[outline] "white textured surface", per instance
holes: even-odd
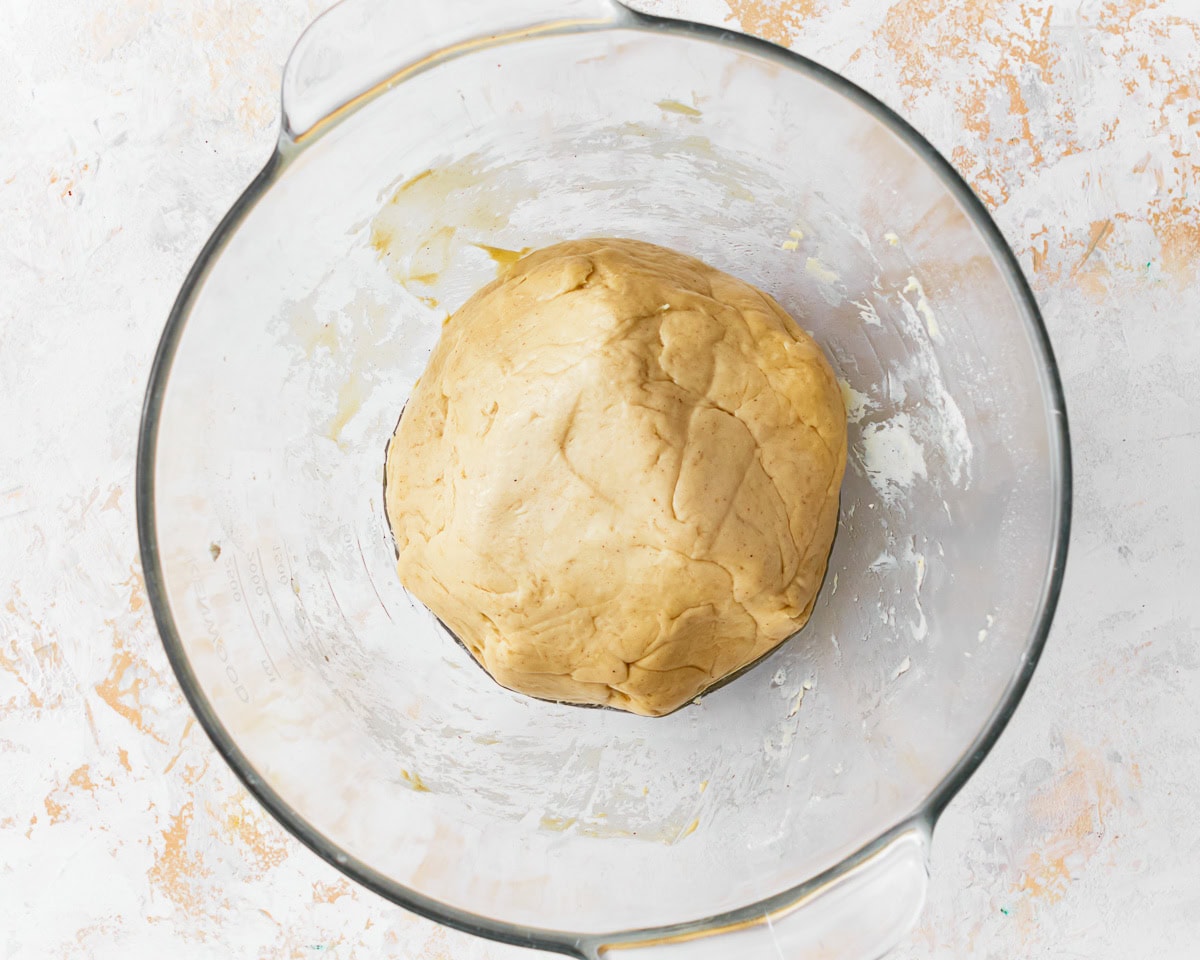
[[[477,960],[528,955],[434,927],[356,888],[292,841],[244,794],[190,717],[161,651],[142,588],[134,526],[132,466],[141,396],[150,359],[173,296],[203,240],[267,155],[274,138],[279,70],[291,43],[321,2],[241,0],[6,2],[0,13],[0,665],[0,957],[406,957]],[[694,0],[669,0],[654,8],[742,26],[815,57],[900,108],[972,181],[1014,246],[1045,310],[1067,388],[1077,465],[1075,527],[1066,588],[1047,653],[1017,716],[992,755],[947,811],[934,839],[931,898],[920,926],[897,957],[1193,957],[1200,923],[1200,650],[1200,492],[1200,326],[1200,173],[1200,11],[1191,0],[1069,1],[1052,6],[1017,0]]]

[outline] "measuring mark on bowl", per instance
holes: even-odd
[[[249,690],[241,680],[237,669],[230,661],[230,654],[227,646],[221,635],[212,610],[212,603],[198,564],[194,559],[189,562],[188,572],[192,590],[199,610],[200,617],[217,659],[224,668],[225,677],[233,687],[234,693],[242,703],[249,703],[252,699]]]
[[[259,570],[263,572],[263,585],[264,593],[275,615],[280,631],[290,643],[290,638],[284,625],[284,620],[267,583],[265,573],[266,568],[261,556],[261,551],[256,551],[255,555],[258,563]],[[273,550],[274,554],[276,574],[280,586],[288,586],[292,583],[289,573],[285,571],[282,560],[286,555],[281,547],[275,546]],[[267,655],[273,668],[274,664],[268,651]],[[272,682],[277,678],[278,670],[275,676],[271,677]],[[287,568],[290,572],[290,563]]]
[[[235,576],[247,610],[250,614],[250,621],[270,668],[268,675],[270,681],[274,682],[279,676],[278,670],[260,630],[255,613],[249,603],[249,595],[246,590],[236,556],[230,554],[231,566]],[[270,601],[269,593],[266,588],[265,581],[261,574],[262,567],[261,559],[256,552],[257,564],[252,561],[252,573],[255,577],[251,580],[257,596],[266,595]]]
[[[393,624],[394,620],[387,606],[379,592],[370,572],[360,538],[355,532],[355,543],[363,566],[364,572],[374,594],[385,614]]]
[[[328,572],[324,572],[323,577],[327,585],[332,599],[341,619],[350,632],[350,636],[355,636],[356,632],[353,624],[345,613],[329,575]]]

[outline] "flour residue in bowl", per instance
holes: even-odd
[[[934,341],[941,342],[942,338],[936,317],[930,305],[921,281],[914,276],[910,276],[903,290],[904,293],[917,293],[915,305],[902,298],[902,304],[909,309],[914,309],[923,321],[929,335]]]
[[[860,449],[862,466],[873,487],[886,502],[892,503],[919,478],[926,479],[928,474],[924,448],[913,434],[911,416],[900,412],[888,421],[869,424],[863,429]]]
[[[849,423],[861,426],[852,445],[852,457],[879,497],[888,505],[899,505],[919,480],[938,487],[945,483],[968,488],[973,447],[962,412],[948,389],[936,349],[945,342],[942,325],[921,279],[908,271],[904,280],[888,291],[876,274],[874,290],[853,302],[867,338],[878,356],[887,358],[874,382],[853,384],[846,378],[841,386]],[[902,339],[903,353],[896,356],[896,335]]]
[[[473,154],[458,160],[439,163],[397,183],[369,225],[369,242],[392,278],[408,293],[427,308],[447,315],[471,292],[517,260],[525,252],[519,244],[506,244],[510,212],[520,203],[536,195],[536,188],[515,170],[497,170],[482,156]]]
[[[839,384],[842,394],[848,421],[853,424],[861,422],[868,413],[878,408],[878,404],[867,394],[856,390],[844,379],[839,379]]]

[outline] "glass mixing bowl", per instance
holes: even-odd
[[[950,166],[894,113],[843,79],[776,46],[714,28],[639,15],[609,0],[346,2],[321,17],[300,40],[285,70],[279,148],[204,248],[174,307],[150,379],[139,452],[138,509],[145,578],[167,653],[198,719],[250,791],[302,842],[357,881],[410,910],[477,934],[579,957],[871,957],[887,949],[916,918],[925,892],[927,842],[936,817],[995,741],[1031,675],[1057,598],[1068,536],[1069,456],[1062,392],[1035,302],[996,226]],[[845,387],[852,449],[830,570],[810,625],[743,676],[661,720],[534,701],[499,688],[399,585],[381,496],[385,445],[446,315],[522,249],[592,234],[637,237],[684,251],[769,290],[824,345]]]

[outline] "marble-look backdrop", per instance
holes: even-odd
[[[319,0],[58,0],[3,0],[0,24],[0,958],[390,958],[488,960],[530,955],[437,928],[357,888],[290,839],[242,790],[191,718],[163,656],[146,600],[137,555],[131,472],[146,370],[173,296],[204,238],[269,153],[275,134],[280,69],[294,38],[323,5]],[[989,206],[1018,254],[1044,309],[1067,388],[1077,466],[1075,528],[1065,594],[1046,655],[1017,716],[992,755],[948,810],[934,840],[929,906],[897,958],[1193,957],[1200,923],[1200,587],[1200,284],[1200,6],[1189,0],[659,0],[643,7],[740,27],[796,49],[848,76],[898,109],[955,163]]]

